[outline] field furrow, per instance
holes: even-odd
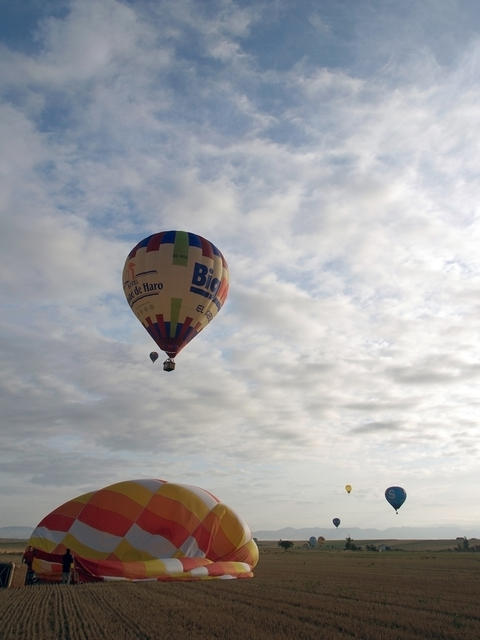
[[[157,640],[204,639],[253,640],[305,640],[323,638],[330,640],[477,640],[480,636],[480,564],[475,554],[439,553],[427,556],[417,553],[372,555],[367,553],[349,554],[334,552],[284,552],[263,553],[254,580],[190,582],[100,583],[81,585],[40,585],[0,591],[0,640]]]

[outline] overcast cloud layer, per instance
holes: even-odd
[[[439,526],[479,527],[480,312],[479,127],[480,116],[480,7],[464,0],[331,2],[149,1],[85,0],[27,1],[2,8],[0,75],[1,340],[0,525],[35,525],[45,513],[77,494],[127,478],[154,477],[203,486],[240,512],[253,529],[329,525],[335,515],[351,527]],[[165,229],[186,229],[210,239],[227,257],[231,278],[230,296],[217,318],[178,358],[176,372],[167,375],[147,358],[154,344],[129,309],[120,284],[126,254],[144,236]],[[398,517],[382,497],[388,485],[403,485],[409,496]],[[347,482],[354,486],[350,497],[342,489]]]

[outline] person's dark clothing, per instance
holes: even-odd
[[[67,551],[62,557],[62,572],[66,573],[70,571],[71,565],[73,562],[73,556]]]
[[[30,571],[32,568],[32,564],[34,557],[34,553],[33,549],[29,548],[24,553],[22,560],[23,563],[27,564],[27,567]]]

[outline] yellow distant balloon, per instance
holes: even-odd
[[[348,483],[345,487],[346,492],[349,494],[352,490],[351,484],[350,486]]]

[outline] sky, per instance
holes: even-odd
[[[206,488],[240,514],[253,530],[330,525],[334,516],[350,527],[455,526],[480,532],[479,474],[480,432],[480,144],[480,8],[476,0],[209,0],[26,0],[19,2],[0,2],[0,207],[1,217],[0,526],[35,526],[49,511],[79,494],[122,480],[153,477]],[[222,251],[230,268],[230,290],[226,303],[211,324],[178,356],[176,371],[167,374],[147,357],[155,345],[129,308],[122,289],[122,271],[127,254],[143,237],[168,229],[187,230],[206,237]],[[408,498],[397,516],[384,499],[386,487],[404,486]]]

